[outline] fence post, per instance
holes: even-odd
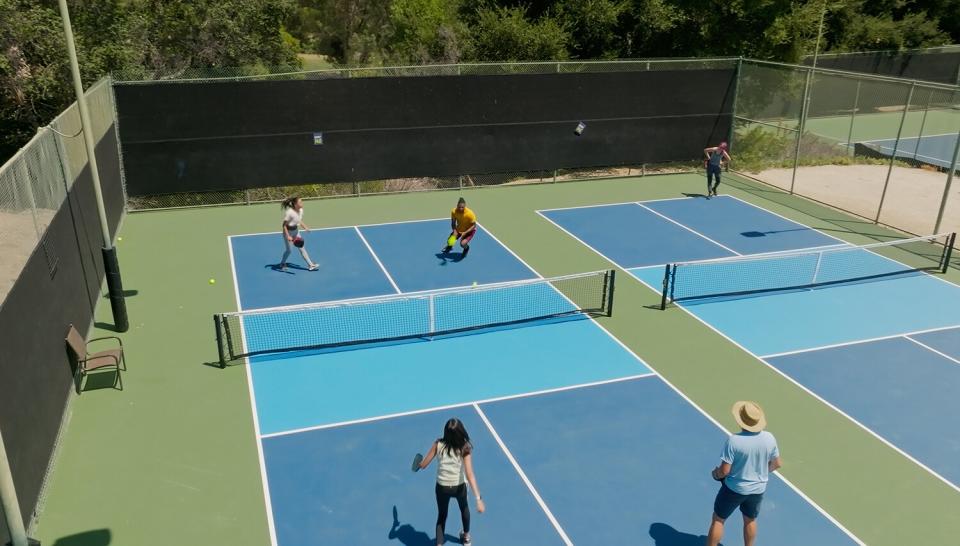
[[[903,112],[889,163],[888,171],[877,212],[874,223],[878,223],[880,218],[891,175],[903,128],[917,82],[915,80],[911,82]]]
[[[735,122],[737,115],[737,106],[739,90],[739,86],[741,75],[741,69],[743,61],[743,57],[742,56],[738,58],[734,79],[734,93],[731,118],[731,124],[727,138],[728,148],[732,153],[734,141],[735,129]]]
[[[557,179],[557,169],[554,169],[553,172],[553,183],[556,183]]]
[[[24,155],[22,160],[19,165],[22,169],[22,176],[21,178],[24,182],[25,189],[27,194],[32,217],[38,241],[42,239],[43,231],[41,230],[39,220],[37,214],[37,207],[32,185],[33,177],[31,177],[28,168],[26,155]],[[41,141],[37,140],[38,147],[42,146]]]
[[[13,546],[26,546],[30,544],[39,544],[27,536],[19,504],[14,486],[13,477],[4,445],[2,435],[0,435],[0,502],[1,512],[5,514],[8,530]]]
[[[857,79],[857,87],[854,104],[853,106],[847,140],[846,144],[848,148],[849,154],[847,155],[854,155],[854,148],[852,140],[852,136],[854,125],[859,103],[859,98],[862,84],[862,80]]]
[[[360,196],[360,185],[359,181],[354,181],[353,183],[353,187],[355,196]]]
[[[960,165],[958,162],[958,156],[960,156],[960,132],[958,132],[957,139],[950,167],[948,173],[948,177],[944,189],[940,206],[935,224],[934,233],[938,233],[940,229],[946,205],[949,198],[951,186],[955,173]]]
[[[914,152],[914,159],[916,159],[916,156],[919,151],[919,146],[921,141],[923,137],[923,133],[925,126],[925,122],[929,111],[933,93],[933,89],[928,89],[928,99],[923,114],[920,128]]]
[[[798,167],[802,138],[805,127],[805,123],[808,109],[809,91],[813,70],[808,68],[802,97],[800,118],[799,120],[797,137],[795,149],[795,157],[792,171],[790,188],[789,192],[792,196],[794,192],[796,174]]]

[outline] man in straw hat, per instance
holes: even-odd
[[[712,472],[713,479],[723,482],[714,502],[714,510],[707,538],[707,546],[717,546],[723,537],[725,521],[738,507],[742,513],[744,522],[744,546],[753,546],[757,532],[756,522],[769,474],[782,466],[776,440],[772,434],[763,430],[767,426],[763,410],[757,403],[749,401],[738,401],[733,405],[732,412],[737,423],[742,429],[740,433],[729,436],[722,450],[720,463]]]

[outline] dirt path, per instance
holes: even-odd
[[[796,193],[861,215],[871,219],[876,216],[888,170],[886,165],[829,165],[810,167],[800,167],[797,171],[794,189]],[[933,230],[947,177],[945,173],[917,168],[893,167],[880,219],[884,223],[916,234],[930,234]],[[960,231],[960,179],[956,175],[939,232]],[[780,188],[789,189],[791,184],[791,169],[771,169],[757,173],[749,173],[753,177]]]

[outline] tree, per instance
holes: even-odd
[[[378,64],[383,61],[384,43],[389,33],[389,12],[390,2],[382,0],[313,0],[313,6],[320,14],[318,21],[320,25],[319,33],[322,37],[318,41],[321,45],[321,51],[328,54],[341,64],[351,65],[355,64],[364,65]]]
[[[546,15],[535,21],[527,20],[524,8],[496,8],[481,8],[477,14],[477,22],[473,32],[476,60],[489,61],[563,60],[569,57],[566,47],[570,39],[569,35],[560,22]]]
[[[402,63],[458,62],[465,53],[469,56],[469,33],[465,24],[458,19],[461,0],[393,0],[390,5],[390,24],[392,31],[388,46],[392,58]]]
[[[617,32],[621,17],[628,11],[630,5],[624,0],[567,0],[558,4],[557,15],[562,24],[570,33],[569,49],[573,57],[585,59],[617,58],[623,50],[623,36]]]
[[[284,40],[281,31],[283,22],[294,14],[294,5],[288,0],[134,0],[141,3],[139,12],[150,15],[139,18],[139,37],[143,47],[141,66],[150,73],[170,75],[179,73],[188,68],[214,68],[262,65],[284,67],[299,66],[295,51],[290,42]]]

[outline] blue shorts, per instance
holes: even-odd
[[[717,494],[714,504],[714,513],[721,519],[726,520],[738,507],[743,515],[748,518],[755,519],[759,516],[760,507],[763,497],[763,493],[746,495],[737,493],[730,489],[723,483]]]

